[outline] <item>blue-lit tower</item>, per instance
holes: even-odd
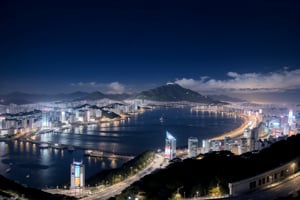
[[[176,138],[173,136],[167,131],[166,132],[166,136],[165,153],[165,158],[169,160],[171,160],[176,157]]]
[[[71,165],[71,177],[70,189],[81,188],[85,187],[84,186],[85,180],[85,175],[84,164],[83,166],[82,162],[76,162],[74,161]]]

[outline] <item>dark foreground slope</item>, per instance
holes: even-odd
[[[254,154],[250,153],[238,156],[227,151],[213,152],[204,155],[202,159],[187,159],[181,162],[174,163],[170,165],[165,169],[158,170],[153,174],[147,176],[132,185],[128,188],[120,195],[114,198],[117,199],[126,199],[127,196],[138,195],[146,199],[157,200],[163,200],[168,199],[175,195],[179,189],[187,197],[192,197],[196,194],[201,195],[208,195],[216,191],[216,187],[219,189],[218,193],[227,194],[228,192],[228,183],[236,181],[259,174],[268,170],[272,169],[297,157],[300,156],[300,151],[294,151],[300,147],[300,135],[292,136],[285,140],[280,141],[259,152]]]
[[[3,199],[8,199],[16,197],[24,197],[21,199],[40,200],[75,200],[76,198],[63,195],[53,194],[48,193],[40,190],[39,189],[29,188],[23,186],[19,184],[0,175],[0,197],[3,197]]]

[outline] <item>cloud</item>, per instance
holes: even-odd
[[[108,87],[112,90],[110,90],[111,92],[109,93],[115,93],[120,94],[125,92],[125,88],[124,85],[123,85],[118,82],[113,82],[109,84]]]
[[[76,87],[76,86],[85,87],[91,87],[96,86],[96,82],[79,82],[77,83],[72,83],[69,85]]]
[[[83,82],[71,83],[70,86],[77,89],[87,91],[91,91],[98,90],[105,93],[114,94],[119,94],[127,92],[130,92],[130,89],[126,89],[128,88],[124,85],[118,82],[104,83],[98,83],[94,81],[90,82]]]
[[[174,82],[182,86],[199,92],[214,93],[262,93],[279,92],[283,92],[289,90],[300,89],[300,69],[290,70],[287,68],[283,68],[282,70],[263,74],[264,73],[250,73],[240,74],[236,72],[227,72],[228,79],[222,80],[218,80],[208,77],[201,77],[197,80],[195,79],[187,78],[178,79]]]

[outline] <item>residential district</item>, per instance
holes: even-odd
[[[227,114],[233,117],[242,117],[244,122],[240,127],[227,133],[221,133],[219,137],[203,139],[200,143],[197,137],[189,137],[188,140],[187,148],[180,148],[176,147],[176,139],[170,132],[166,131],[165,146],[165,150],[159,153],[157,159],[161,159],[161,162],[168,163],[179,159],[192,158],[209,152],[227,150],[239,155],[249,152],[257,152],[277,141],[284,140],[290,136],[300,134],[300,113],[298,107],[288,108],[284,106],[262,104],[238,103],[226,105],[214,105],[187,103],[162,103],[138,100],[130,100],[121,102],[106,99],[95,101],[59,102],[18,105],[13,104],[0,106],[0,140],[7,140],[19,138],[23,138],[30,142],[34,142],[34,134],[45,131],[55,131],[60,132],[73,126],[96,123],[112,123],[143,111],[145,109],[154,109],[158,106],[190,106],[191,112],[205,112]],[[78,188],[84,188],[85,184],[84,167],[83,163],[74,161],[71,165],[70,174],[70,190]],[[241,187],[238,190],[234,182],[231,186],[230,196],[244,190],[249,190]],[[40,148],[44,145],[51,147],[64,144],[50,144],[40,143]],[[294,164],[293,166],[294,170],[299,168]],[[152,172],[150,170],[143,175],[145,175]],[[252,182],[252,187],[257,186]],[[156,166],[161,168],[162,164]],[[268,180],[263,179],[265,183]]]

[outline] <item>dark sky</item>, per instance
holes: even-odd
[[[80,90],[110,92],[132,92],[138,90],[151,88],[172,81],[193,89],[202,84],[223,83],[227,84],[233,81],[238,85],[241,78],[249,78],[252,74],[255,78],[272,79],[274,74],[286,78],[292,74],[295,78],[300,68],[300,6],[298,0],[225,0],[220,0],[144,1],[84,0],[60,1],[51,0],[27,1],[4,0],[0,1],[0,94],[16,91],[47,93],[64,92]],[[300,83],[292,83],[293,89],[300,88]],[[243,89],[252,88],[250,83]],[[262,89],[258,85],[255,89]]]

